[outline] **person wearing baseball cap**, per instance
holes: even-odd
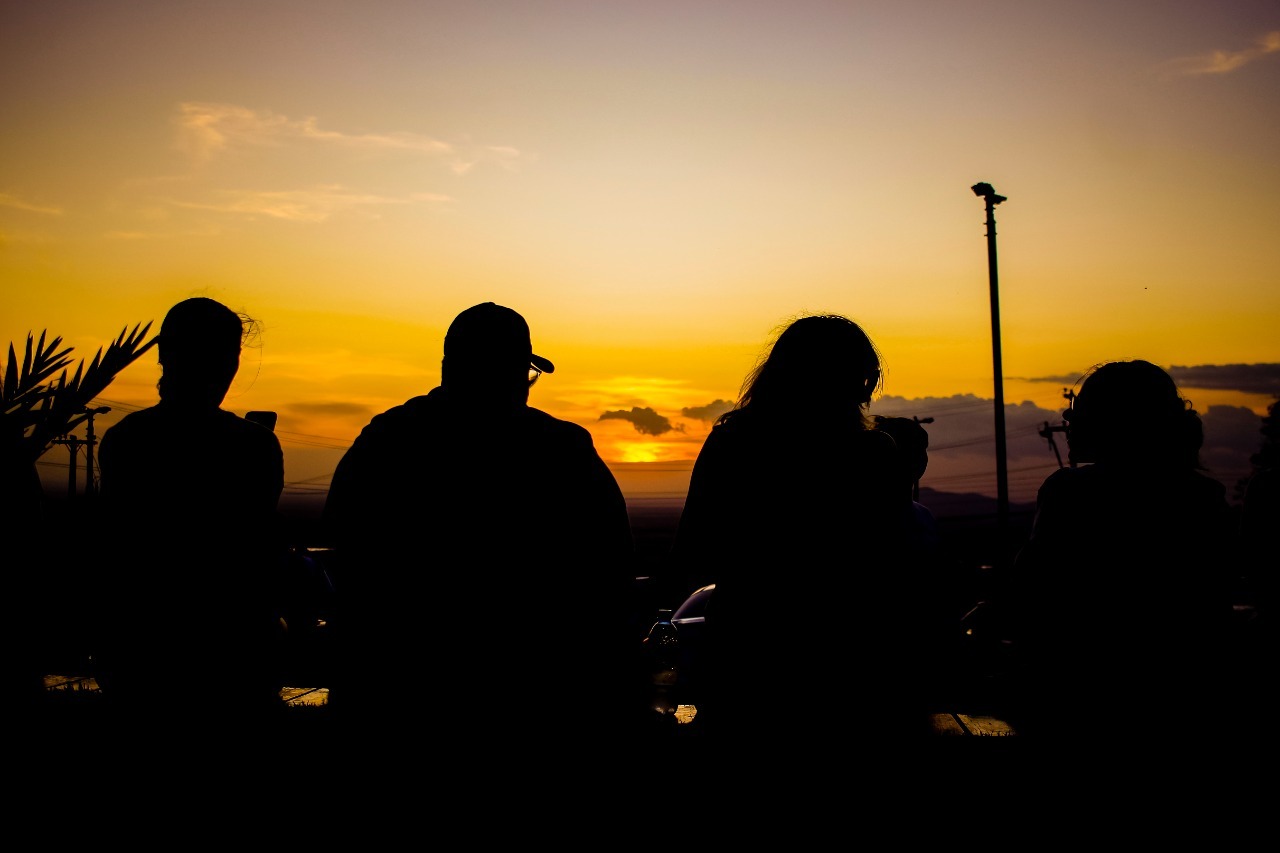
[[[529,391],[540,375],[554,373],[554,364],[548,359],[533,353],[530,330],[525,318],[513,309],[489,301],[462,311],[451,323],[445,335],[441,385],[452,394],[463,395],[471,402],[481,404],[500,402],[522,406],[527,403]]]
[[[485,301],[459,312],[445,333],[440,386],[373,417],[341,459],[334,473],[322,516],[337,558],[335,640],[340,651],[329,700],[338,720],[352,723],[362,736],[374,730],[393,736],[497,738],[511,748],[554,742],[559,749],[635,732],[642,719],[641,637],[633,635],[634,544],[625,498],[586,428],[529,405],[530,392],[540,376],[556,372],[554,362],[534,352],[526,318],[509,307]],[[424,727],[423,709],[455,706],[467,709],[442,716],[436,733]],[[593,696],[591,713],[576,714],[569,704]],[[547,625],[557,626],[552,645],[535,641]],[[392,683],[398,698],[387,698]]]

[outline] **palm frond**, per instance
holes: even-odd
[[[68,376],[71,347],[59,350],[63,338],[56,337],[46,345],[46,333],[42,332],[37,345],[29,333],[21,369],[15,369],[16,359],[12,343],[9,348],[9,362],[0,394],[3,404],[2,452],[21,452],[35,460],[51,447],[54,440],[71,432],[88,418],[88,404],[106,389],[118,374],[156,344],[156,338],[143,342],[153,323],[136,324],[131,331],[127,326],[105,350],[100,348],[87,367],[83,359],[77,364],[74,374]],[[46,381],[60,370],[57,380]]]
[[[0,392],[0,403],[6,416],[13,409],[30,408],[43,396],[49,392],[49,387],[43,384],[49,377],[71,363],[71,346],[58,351],[63,339],[57,336],[46,346],[46,332],[42,331],[37,345],[31,332],[27,336],[24,355],[20,368],[13,345],[9,345],[7,366]]]

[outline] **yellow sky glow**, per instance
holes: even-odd
[[[686,470],[711,422],[682,413],[732,398],[779,324],[804,312],[839,311],[863,323],[887,358],[885,394],[943,412],[953,395],[994,396],[985,209],[969,186],[986,180],[1009,199],[996,208],[1005,401],[1060,411],[1062,382],[1102,360],[1139,357],[1167,366],[1277,364],[1280,302],[1280,10],[1251,2],[1085,2],[1055,7],[1006,1],[746,4],[717,0],[692,6],[564,0],[543,4],[369,0],[356,19],[297,0],[249,8],[178,2],[92,3],[51,0],[0,9],[0,110],[0,333],[20,347],[28,332],[49,329],[87,359],[129,325],[161,320],[171,304],[195,294],[214,297],[262,322],[260,346],[247,351],[227,409],[278,411],[290,483],[324,484],[339,454],[372,415],[436,385],[444,330],[459,310],[488,299],[519,309],[531,323],[535,348],[558,366],[533,389],[532,403],[587,427],[617,471]],[[100,430],[126,411],[153,403],[158,367],[147,355],[112,384]],[[1273,396],[1254,387],[1184,389],[1201,406],[1243,407],[1260,416]],[[944,437],[946,415],[935,424],[940,464],[971,445]],[[655,419],[656,431],[610,414],[635,410]],[[976,469],[955,479],[989,489],[990,472]]]

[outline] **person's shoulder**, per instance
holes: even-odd
[[[713,422],[706,438],[706,443],[713,444],[753,443],[767,440],[772,421],[751,409],[741,409],[732,411]]]
[[[921,525],[936,528],[937,524],[936,516],[928,506],[918,501],[914,500],[911,502],[913,515]]]
[[[903,452],[890,434],[876,429],[862,428],[841,431],[841,445],[847,445],[850,463],[856,465],[866,476],[897,479],[901,468],[901,460]]]
[[[559,418],[545,411],[532,407],[528,407],[525,413],[525,423],[534,431],[553,440],[563,441],[567,443],[580,443],[584,441],[589,444],[594,443],[589,430],[574,422]]]
[[[1043,481],[1044,485],[1062,485],[1070,483],[1084,482],[1096,478],[1100,471],[1094,464],[1078,467],[1060,467],[1050,473]]]
[[[1195,493],[1208,503],[1226,503],[1227,488],[1221,481],[1202,471],[1196,470],[1191,472],[1190,480]]]
[[[1092,487],[1110,483],[1131,481],[1134,476],[1133,472],[1105,463],[1090,463],[1073,466],[1062,466],[1050,473],[1044,482],[1073,485],[1079,487]]]
[[[1042,504],[1102,487],[1107,478],[1105,470],[1100,469],[1095,464],[1078,467],[1060,467],[1046,476],[1039,487],[1037,495],[1038,502]]]
[[[1253,473],[1246,482],[1243,499],[1248,503],[1258,505],[1263,503],[1274,504],[1280,496],[1280,469],[1272,468],[1260,468]]]
[[[852,430],[852,441],[856,442],[862,449],[871,451],[892,453],[899,452],[898,444],[890,434],[878,429],[864,429]]]
[[[247,442],[254,442],[264,445],[273,445],[278,446],[280,442],[273,429],[257,422],[225,410],[220,410],[219,417],[227,430],[234,430]]]
[[[373,416],[360,433],[362,437],[376,436],[385,432],[398,432],[408,428],[419,429],[426,420],[430,419],[437,408],[436,402],[430,394],[413,397],[403,403],[391,407]]]
[[[164,420],[163,415],[157,407],[150,407],[125,414],[115,423],[105,429],[100,440],[105,443],[114,443],[157,430]]]
[[[140,427],[158,420],[162,414],[158,407],[153,406],[127,413],[104,431],[104,433],[114,431],[119,432]]]
[[[439,398],[428,394],[413,397],[400,404],[393,406],[374,416],[370,421],[381,423],[428,416],[438,408]]]

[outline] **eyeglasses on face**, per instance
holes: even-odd
[[[531,387],[538,379],[542,375],[543,371],[537,367],[532,365],[529,366],[528,383]]]

